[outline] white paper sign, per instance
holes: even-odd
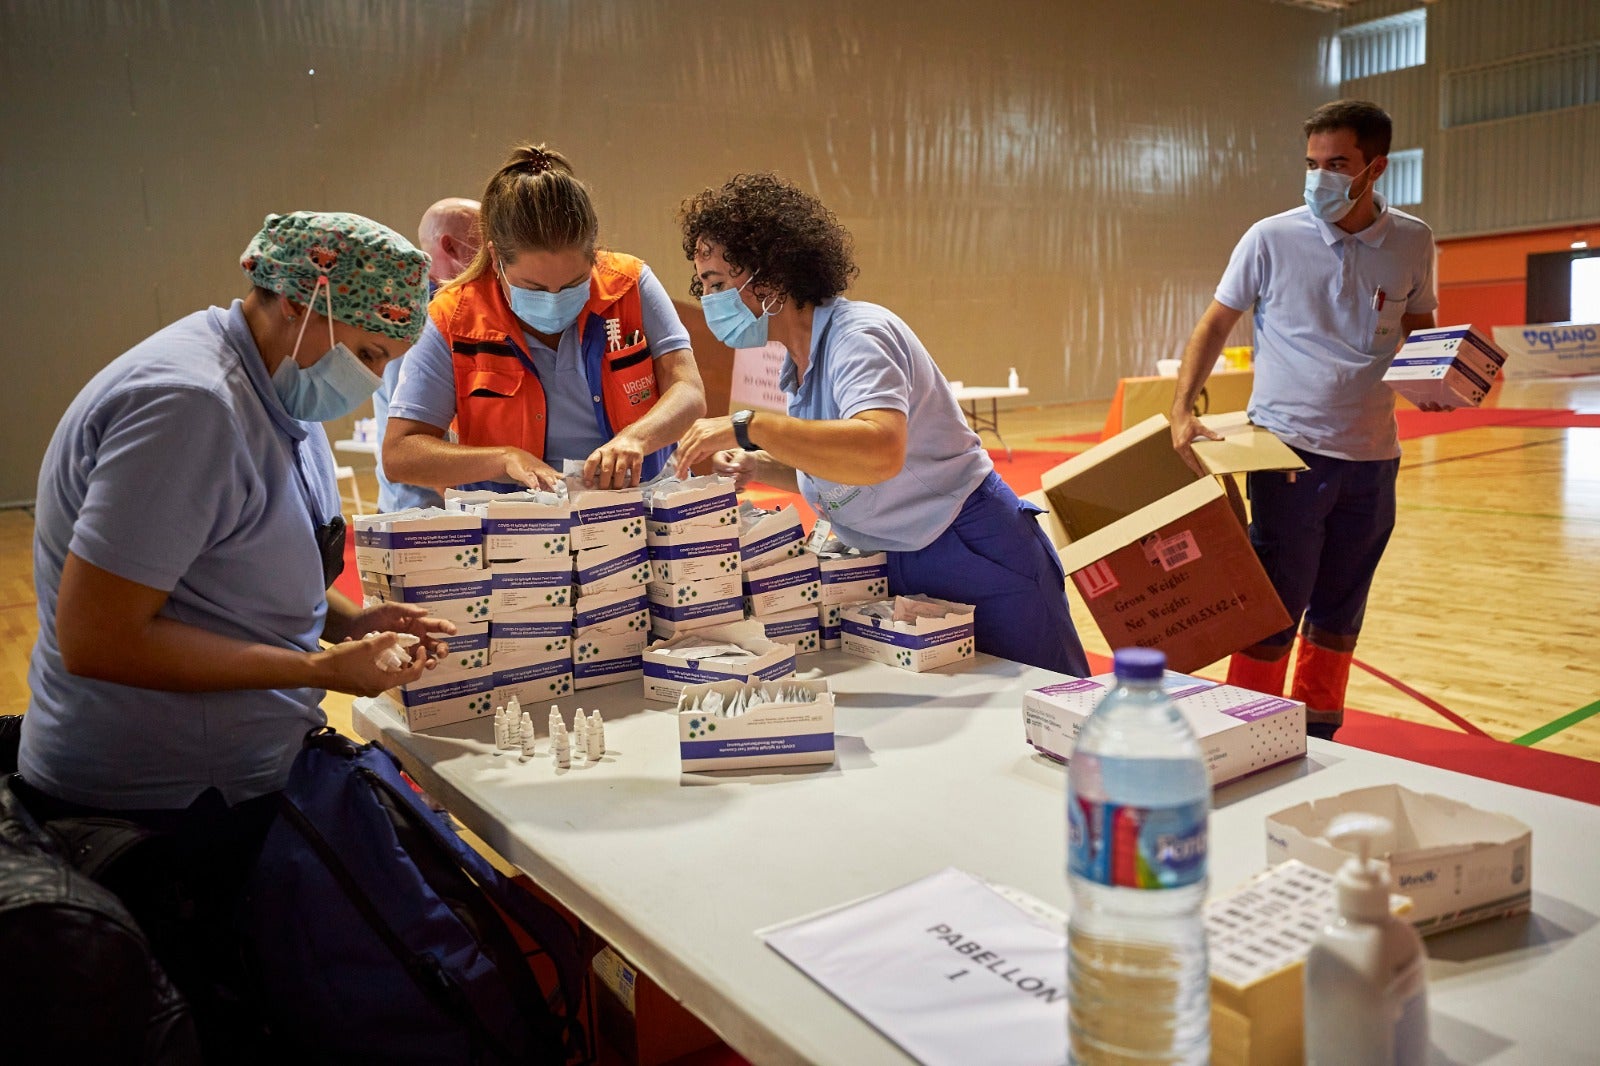
[[[770,342],[761,348],[739,349],[735,351],[730,388],[730,410],[753,409],[787,413],[787,401],[779,385],[781,371],[787,356],[787,350],[780,343]]]
[[[1019,907],[970,874],[951,867],[911,884],[819,916],[762,933],[774,949],[923,1064],[957,1066],[1058,1066],[1066,1061],[1066,938],[1062,931]]]

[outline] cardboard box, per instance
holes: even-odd
[[[360,571],[393,575],[447,569],[481,569],[484,564],[483,532],[482,521],[476,516],[433,508],[418,508],[398,512],[354,517],[356,564]]]
[[[648,604],[643,588],[600,596],[580,598],[574,618],[573,648],[575,688],[580,689],[598,686],[641,676],[641,655],[647,642],[650,628]]]
[[[841,647],[842,641],[841,616],[846,605],[823,605],[818,608],[820,646],[825,649],[836,649]]]
[[[742,621],[683,634],[653,643],[644,650],[642,661],[644,698],[648,701],[675,704],[685,686],[731,680],[749,682],[774,681],[794,676],[797,653],[792,645],[772,642],[765,637],[759,624]],[[707,642],[733,644],[753,655],[736,663],[723,662],[713,659],[695,660],[673,652],[687,645]]]
[[[477,624],[458,624],[456,633],[448,636],[446,643],[449,649],[434,668],[424,675],[423,682],[427,684],[442,683],[444,679],[480,671],[492,665],[491,633],[490,624],[486,622]]]
[[[491,572],[486,570],[448,569],[412,572],[401,575],[361,572],[362,589],[369,600],[425,606],[431,616],[451,621],[461,627],[486,623],[491,617],[492,587]]]
[[[765,616],[755,620],[761,625],[768,640],[792,644],[799,655],[821,650],[820,609],[802,607],[790,612]]]
[[[489,491],[450,491],[445,494],[446,509],[476,515],[483,520],[485,557],[491,563],[535,559],[558,560],[570,555],[571,504],[563,492],[524,491],[501,493]]]
[[[805,536],[797,510],[792,504],[772,513],[742,503],[740,513],[740,550],[743,570],[751,571],[798,556],[804,549]]]
[[[632,541],[623,541],[612,545],[579,551],[574,557],[575,580],[580,598],[638,588],[642,590],[651,578],[651,566],[645,544]]]
[[[489,628],[491,662],[496,668],[528,665],[571,657],[571,638],[573,630],[573,611],[569,608],[557,608],[541,612],[530,612],[513,619],[491,621]]]
[[[1295,859],[1334,874],[1351,855],[1327,842],[1322,835],[1334,817],[1351,810],[1380,815],[1394,824],[1394,839],[1375,842],[1375,857],[1388,862],[1394,892],[1411,897],[1414,905],[1409,917],[1417,932],[1427,935],[1490,918],[1527,913],[1531,907],[1531,829],[1513,817],[1480,810],[1444,796],[1415,792],[1393,784],[1352,791],[1282,810],[1266,818],[1266,853],[1269,864]]]
[[[1277,764],[1306,755],[1305,704],[1168,671],[1162,684],[1194,731],[1202,747],[1213,787]],[[1075,679],[1029,691],[1024,697],[1023,715],[1027,740],[1038,752],[1063,763],[1069,761],[1080,727],[1116,680],[1112,674],[1086,679]]]
[[[429,671],[418,683],[404,687],[396,694],[408,727],[414,732],[471,719],[492,713],[493,703],[494,677],[490,667],[463,675],[444,678],[430,677],[437,671]]]
[[[825,680],[791,680],[747,686],[743,681],[729,681],[685,687],[677,706],[682,771],[694,772],[804,765],[831,765],[834,761],[834,697]],[[749,686],[776,700],[787,687],[803,688],[814,695],[813,702],[770,702],[736,717],[719,717],[697,709],[709,692],[719,692],[725,700]]]
[[[606,490],[582,487],[581,480],[568,478],[566,482],[572,506],[572,524],[569,532],[571,549],[575,552],[616,546],[636,541],[643,545],[645,534],[645,505],[640,489]]]
[[[1461,325],[1413,331],[1393,360],[1383,379],[1393,391],[1415,404],[1431,403],[1457,407],[1475,407],[1481,404],[1506,361],[1506,353],[1485,335],[1469,325]]]
[[[822,604],[842,604],[877,601],[888,597],[888,573],[887,556],[882,551],[864,554],[854,550],[817,552],[820,575]]]
[[[489,573],[491,587],[490,620],[509,619],[529,615],[537,616],[553,608],[564,608],[569,611],[575,599],[571,556],[559,560],[528,560],[494,564]]]
[[[736,536],[735,530],[738,523],[738,505],[733,479],[713,474],[680,480],[664,479],[644,488],[647,522],[647,536],[668,542],[697,530]]]
[[[493,672],[493,706],[505,706],[513,696],[527,710],[534,711],[540,702],[558,699],[570,695],[575,689],[574,664],[569,656],[531,664],[495,668]],[[542,719],[535,713],[534,721],[542,725]]]
[[[650,548],[652,580],[662,583],[678,584],[729,575],[738,575],[741,571],[738,541],[735,537],[727,536],[722,538],[687,542],[659,542]]]
[[[815,556],[803,554],[754,571],[746,571],[743,580],[744,593],[748,603],[749,613],[758,617],[787,612],[803,607],[815,607],[820,601],[820,572]]]
[[[653,635],[669,637],[681,632],[739,621],[744,618],[744,604],[741,581],[737,574],[675,584],[654,581],[646,587]]]
[[[594,997],[597,1034],[631,1066],[663,1066],[698,1051],[721,1044],[715,1033],[612,949],[604,948],[592,960],[592,972],[599,991]],[[605,1064],[608,1058],[601,1054],[599,1062]]]
[[[1268,432],[1249,424],[1242,412],[1204,417],[1201,421],[1226,439],[1195,442],[1195,455],[1213,476],[1196,475],[1173,450],[1168,419],[1157,415],[1067,461],[1043,475],[1043,492],[1068,544],[1059,553],[1065,568],[1111,647],[1138,646],[1161,648],[1175,671],[1194,671],[1290,626],[1290,620],[1254,553],[1245,531],[1242,499],[1229,475],[1254,470],[1304,470],[1295,453]]]
[[[912,621],[892,621],[895,599],[845,606],[841,614],[841,647],[846,653],[916,672],[922,672],[972,658],[974,654],[974,610],[973,606],[921,596],[898,597],[940,606],[948,611],[943,617],[920,617]]]

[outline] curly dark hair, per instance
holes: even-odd
[[[794,300],[799,308],[812,306],[844,292],[858,272],[851,235],[820,200],[774,174],[738,174],[719,189],[706,189],[682,202],[679,213],[685,255],[691,262],[703,242],[722,246],[728,264],[743,271],[755,271],[763,283]],[[698,276],[691,279],[690,293],[698,298],[704,293]]]

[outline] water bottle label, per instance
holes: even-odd
[[[1143,807],[1088,800],[1074,794],[1069,801],[1069,870],[1072,875],[1106,886],[1151,889],[1176,888],[1202,881],[1206,872],[1208,804],[1204,801],[1172,807]]]

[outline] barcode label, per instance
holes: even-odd
[[[1160,565],[1164,571],[1170,571],[1199,559],[1201,555],[1192,531],[1186,531],[1164,538],[1152,533],[1140,542],[1146,559],[1152,565]]]
[[[1071,575],[1086,600],[1093,600],[1119,587],[1120,583],[1106,560],[1099,560]]]

